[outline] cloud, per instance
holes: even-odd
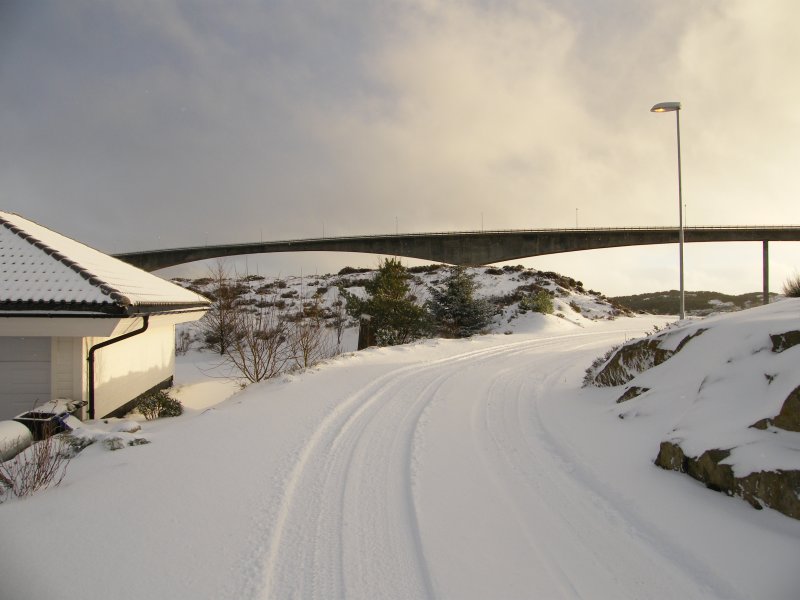
[[[234,3],[152,0],[111,4],[79,0],[69,3],[17,4],[0,47],[0,204],[108,251],[203,243],[329,235],[458,229],[573,226],[578,208],[581,226],[671,225],[678,220],[674,116],[648,113],[655,101],[680,99],[685,196],[690,224],[800,223],[797,179],[800,125],[794,105],[800,83],[792,76],[800,51],[793,28],[799,10],[790,0],[679,2],[498,1],[305,2],[240,0]],[[671,252],[613,255],[625,267],[609,278],[620,292],[668,280],[658,273],[672,270]],[[604,272],[609,253],[554,257],[571,276]],[[707,272],[724,272],[725,252],[710,261]]]

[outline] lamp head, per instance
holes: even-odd
[[[651,108],[651,112],[658,112],[656,113],[678,111],[682,108],[680,102],[676,101],[670,101],[668,102],[662,102],[655,105]]]

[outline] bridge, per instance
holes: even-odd
[[[283,241],[211,245],[134,252],[114,255],[120,259],[148,272],[190,262],[221,257],[252,254],[314,251],[351,252],[400,256],[450,264],[474,266],[542,255],[615,247],[678,243],[678,227],[602,228],[480,231],[357,236],[303,239]],[[800,226],[741,226],[737,227],[689,227],[684,229],[685,242],[800,241]]]
[[[318,251],[367,253],[400,256],[456,265],[473,266],[550,254],[616,247],[678,243],[678,227],[633,227],[629,228],[594,228],[482,231],[331,237],[265,242],[211,245],[134,252],[114,255],[122,260],[147,271],[152,271],[189,262],[229,256],[268,253]],[[800,226],[719,226],[715,227],[685,227],[684,232],[685,243],[720,242],[763,242],[763,274],[765,299],[768,292],[768,241],[800,241]]]

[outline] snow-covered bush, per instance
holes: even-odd
[[[163,417],[169,417],[180,416],[183,412],[183,407],[179,400],[172,398],[166,391],[160,390],[143,397],[137,404],[136,409],[140,413],[148,420],[152,420]]]

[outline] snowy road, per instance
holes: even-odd
[[[711,492],[693,479],[652,466],[659,442],[675,421],[643,412],[619,420],[618,389],[580,389],[584,369],[607,348],[652,327],[646,318],[574,325],[561,319],[529,322],[528,331],[463,340],[431,340],[407,346],[369,350],[345,356],[303,374],[254,385],[209,410],[202,395],[231,392],[207,378],[178,392],[203,407],[182,417],[145,423],[142,433],[153,443],[113,452],[96,443],[74,459],[62,486],[0,507],[0,600],[115,598],[119,600],[193,598],[214,600],[353,599],[679,599],[796,599],[800,523],[770,510],[755,511],[742,500]]]
[[[314,430],[286,481],[266,554],[255,558],[266,565],[263,587],[253,580],[250,597],[267,598],[662,598],[709,597],[709,583],[726,597],[734,593],[721,583],[675,564],[665,546],[651,543],[649,531],[641,531],[574,464],[575,457],[548,424],[548,407],[574,394],[582,370],[601,348],[621,339],[619,330],[531,339],[478,349],[391,370],[340,402]]]

